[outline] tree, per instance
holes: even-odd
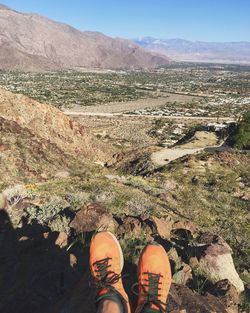
[[[247,111],[243,116],[239,124],[238,128],[234,137],[233,138],[233,146],[239,149],[250,149],[250,111]]]

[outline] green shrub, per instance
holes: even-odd
[[[30,207],[26,209],[27,216],[30,222],[35,219],[40,225],[48,225],[60,215],[62,214],[65,209],[69,207],[69,205],[67,201],[60,200],[54,200],[49,203],[38,207]]]
[[[233,146],[239,149],[250,149],[250,111],[249,111],[244,114],[234,137],[233,138]]]

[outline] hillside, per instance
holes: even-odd
[[[169,57],[176,61],[182,61],[222,63],[243,63],[250,64],[250,42],[208,42],[194,41],[196,42],[180,39],[158,39],[150,37],[143,37],[134,40],[134,42],[142,47],[147,49],[150,51],[160,53]]]
[[[169,59],[164,56],[149,52],[128,40],[111,38],[100,33],[92,32],[82,32],[68,25],[53,21],[37,14],[26,14],[14,11],[2,5],[0,8],[0,68],[13,70],[36,71],[59,69],[77,68],[81,67],[88,68],[103,68],[107,69],[128,68],[137,68],[152,67],[168,63]]]
[[[112,162],[112,156],[114,152],[113,147],[102,142],[89,132],[87,128],[68,117],[59,110],[49,105],[40,103],[22,95],[13,94],[4,90],[0,90],[0,158],[1,162],[0,171],[0,187],[16,184],[23,182],[29,183],[41,181],[45,181],[51,178],[84,175],[88,172],[96,171],[100,167],[93,162],[104,164],[106,161]]]
[[[5,283],[0,285],[0,291],[3,296],[0,308],[5,313],[41,312],[45,309],[49,312],[77,312],[94,313],[94,291],[89,288],[88,249],[91,236],[96,229],[108,229],[116,234],[122,246],[126,262],[124,271],[128,276],[125,281],[126,289],[130,294],[132,308],[137,300],[131,293],[130,288],[136,281],[136,265],[141,250],[147,242],[157,241],[163,245],[168,252],[171,262],[173,274],[173,281],[168,301],[168,312],[206,313],[238,313],[239,296],[237,292],[243,288],[242,282],[235,270],[231,256],[232,252],[228,244],[233,248],[235,265],[245,283],[249,281],[249,251],[247,222],[244,227],[241,222],[247,211],[247,195],[243,201],[243,194],[248,190],[246,177],[249,167],[249,157],[235,154],[223,153],[216,156],[189,157],[172,163],[159,171],[152,171],[149,177],[133,176],[128,173],[122,175],[103,169],[85,173],[80,176],[72,175],[70,177],[49,179],[28,185],[27,176],[19,176],[19,182],[23,184],[2,189],[7,201],[0,198],[0,204],[5,210],[0,210],[1,242],[0,242],[3,264],[0,269],[0,277]],[[45,147],[49,158],[49,146]],[[12,169],[6,168],[6,175]],[[57,163],[57,159],[49,161]],[[221,237],[226,238],[227,244]]]
[[[39,137],[44,140],[57,147],[68,154],[93,161],[104,161],[112,155],[109,149],[91,135],[88,132],[86,128],[65,115],[59,110],[49,105],[40,103],[22,95],[9,92],[4,90],[0,90],[0,115],[3,119],[17,123],[18,127],[28,131],[32,134]]]

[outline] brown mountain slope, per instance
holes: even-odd
[[[131,68],[150,67],[168,63],[169,59],[167,57],[148,52],[131,41],[120,39],[113,39],[100,33],[92,32],[82,32],[68,25],[56,22],[35,14],[24,14],[9,9],[4,6],[0,6],[0,68],[4,69],[35,70],[43,70],[82,67],[93,68]]]
[[[1,132],[0,139],[0,168],[1,184],[11,184],[13,185],[20,182],[25,182],[29,183],[33,181],[38,181],[53,177],[60,172],[70,172],[77,160],[73,157],[68,155],[54,144],[32,133],[29,129],[22,127],[17,122],[6,120],[0,116],[0,128]]]
[[[6,120],[16,122],[18,126],[27,130],[35,136],[39,137],[53,145],[67,154],[94,161],[107,160],[110,156],[109,149],[95,138],[82,126],[65,115],[59,110],[51,106],[34,101],[22,95],[12,93],[4,90],[0,90],[0,117]]]

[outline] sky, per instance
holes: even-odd
[[[189,40],[212,41],[218,42],[233,41],[250,41],[250,0],[69,0],[44,0],[40,1],[28,0],[0,0],[4,4],[15,10],[28,13],[33,12],[46,16],[54,20],[67,23],[81,30],[99,31],[113,37],[134,38],[146,36],[151,36],[157,38],[181,38]]]

